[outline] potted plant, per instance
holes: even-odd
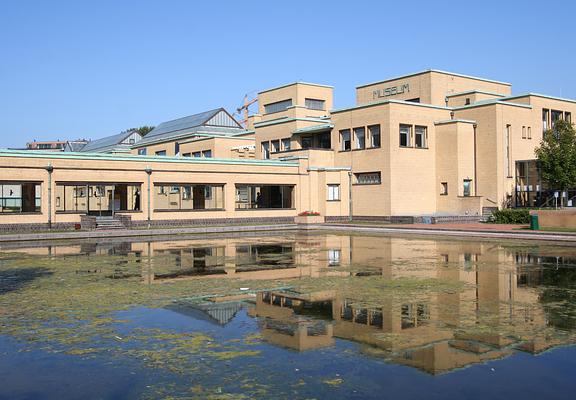
[[[312,211],[306,211],[299,213],[295,218],[295,223],[300,224],[312,224],[323,223],[325,222],[325,218],[318,212]]]

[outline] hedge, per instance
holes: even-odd
[[[530,224],[530,215],[528,209],[501,209],[493,212],[492,216],[488,220],[488,222],[499,224]]]

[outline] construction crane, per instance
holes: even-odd
[[[243,111],[243,119],[241,123],[245,128],[247,123],[249,114],[249,106],[257,102],[258,100],[257,98],[249,99],[249,97],[247,93],[244,97],[243,104],[239,107],[237,108],[236,113],[240,115]]]

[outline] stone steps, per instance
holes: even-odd
[[[120,220],[110,217],[97,217],[96,220],[96,230],[111,230],[126,229],[126,228],[122,223]]]

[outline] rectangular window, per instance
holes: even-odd
[[[57,183],[55,186],[55,211],[62,213],[86,213],[94,215],[111,215],[112,212],[123,211],[141,211],[141,184],[134,184],[76,183]]]
[[[358,149],[364,149],[365,147],[365,129],[364,127],[360,127],[358,128],[354,128],[355,144],[356,144],[355,148]]]
[[[356,184],[363,185],[376,184],[380,184],[381,182],[381,172],[377,171],[379,172],[360,173],[356,173],[355,175],[356,179]]]
[[[138,149],[138,155],[147,155],[147,149],[145,148],[142,148]]]
[[[155,154],[157,156],[166,156],[166,150],[159,150],[161,151],[156,151]]]
[[[470,105],[471,103],[471,102],[470,98],[466,98],[465,101],[465,105]]]
[[[339,249],[329,249],[328,252],[328,262],[329,266],[336,266],[340,265],[341,255],[341,250]]]
[[[553,110],[551,112],[551,127],[554,128],[556,121],[561,120],[563,116],[563,111]]]
[[[0,214],[27,213],[41,212],[41,185],[38,183],[16,182],[0,182]]]
[[[270,157],[270,153],[269,151],[270,147],[269,142],[262,142],[261,144],[261,148],[262,158],[265,159],[269,159]]]
[[[331,149],[331,134],[328,132],[320,134],[317,137],[318,144],[318,148],[325,149]]]
[[[530,139],[532,138],[531,131],[531,127],[527,127],[527,138]]]
[[[370,133],[371,147],[374,148],[378,148],[382,145],[381,144],[380,125],[373,125],[368,127],[369,135]]]
[[[415,147],[418,148],[427,148],[427,127],[423,126],[416,126],[415,129]]]
[[[412,126],[410,125],[401,124],[400,127],[400,146],[403,147],[411,147],[411,136]]]
[[[287,138],[286,139],[282,139],[282,143],[283,151],[290,151],[291,149],[291,139]]]
[[[571,113],[569,112],[565,112],[565,120],[570,123],[571,123]]]
[[[224,209],[224,185],[216,184],[157,184],[154,193],[154,207],[156,211],[181,211],[204,210],[220,210]]]
[[[313,137],[309,136],[307,136],[301,138],[301,145],[302,149],[308,149],[313,147]]]
[[[467,197],[471,196],[471,185],[472,181],[469,179],[465,179],[463,182],[463,196]]]
[[[193,152],[192,155],[194,158],[201,158],[201,153],[199,150],[198,152]]]
[[[183,153],[182,156],[183,157],[189,158],[191,157],[191,153]]]
[[[542,121],[543,131],[549,130],[548,129],[549,111],[548,109],[543,109],[542,112]]]
[[[351,130],[347,129],[345,130],[341,130],[340,132],[341,150],[343,151],[347,151],[351,150],[351,142],[350,131]]]
[[[289,99],[281,101],[264,105],[265,113],[266,114],[274,113],[283,111],[292,106],[292,99]]]
[[[236,185],[236,190],[235,209],[292,209],[294,203],[293,199],[294,189],[294,185]]]
[[[329,184],[328,187],[328,200],[331,201],[339,201],[340,199],[340,185],[336,184]]]
[[[522,126],[522,138],[525,139],[526,139],[527,135],[526,137],[526,127],[524,126]]]
[[[448,183],[446,182],[441,182],[441,190],[440,195],[448,195]]]
[[[271,142],[272,152],[275,153],[279,152],[280,150],[280,141],[278,140],[272,140]]]
[[[175,142],[174,145],[174,153],[177,157],[179,155],[180,151],[179,143],[177,142]]]
[[[306,98],[305,100],[305,104],[306,108],[314,110],[325,110],[325,100],[314,99]]]
[[[212,150],[204,150],[206,151],[202,151],[202,156],[205,158],[212,158]]]

